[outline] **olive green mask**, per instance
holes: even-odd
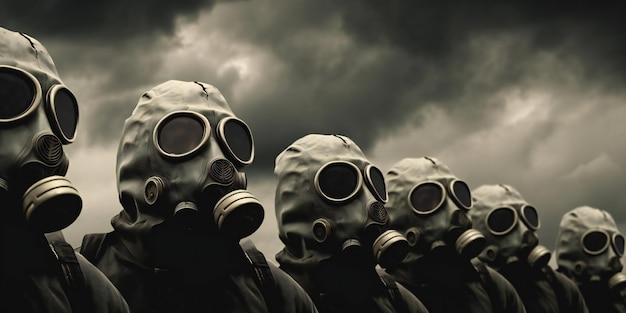
[[[586,206],[580,206],[566,213],[562,218],[556,244],[556,254],[558,267],[580,284],[585,284],[589,282],[605,282],[610,289],[626,285],[626,276],[621,272],[623,268],[620,259],[624,252],[624,238],[618,229],[612,216],[606,211],[597,208]]]
[[[264,217],[264,211],[259,201],[245,189],[247,184],[246,177],[241,169],[252,162],[254,155],[254,145],[251,132],[246,124],[235,116],[219,90],[207,83],[170,80],[153,88],[142,95],[132,114],[125,122],[117,157],[117,169],[118,191],[124,211],[112,220],[114,228],[136,233],[148,233],[155,226],[167,221],[179,224],[184,229],[199,231],[218,231],[236,239],[248,236],[258,229]]]
[[[540,222],[537,210],[525,200],[519,192],[511,186],[502,184],[495,185],[483,185],[473,190],[474,206],[470,213],[473,223],[473,227],[481,232],[486,238],[486,247],[480,255],[481,259],[496,268],[519,262],[526,262],[528,266],[535,268],[542,268],[548,264],[551,254],[547,248],[539,244],[539,240],[536,232],[540,227]]]
[[[406,237],[410,245],[409,252],[403,263],[410,264],[435,250],[442,249],[453,249],[461,256],[469,259],[477,256],[484,246],[485,238],[478,231],[471,229],[472,222],[467,213],[472,207],[472,200],[468,185],[454,176],[447,166],[434,158],[424,157],[422,158],[406,158],[393,165],[386,175],[389,194],[389,201],[387,206],[391,222],[391,228],[397,230]]]
[[[5,216],[12,216],[23,220],[34,229],[45,233],[58,231],[70,225],[80,214],[82,207],[82,201],[75,187],[64,176],[68,169],[69,161],[63,149],[63,145],[71,143],[75,138],[78,119],[78,105],[75,97],[63,83],[59,77],[54,62],[45,47],[37,40],[25,34],[0,28],[0,147],[0,196],[6,209]],[[15,218],[5,218],[8,223],[16,223]],[[21,208],[21,212],[12,212],[16,208]]]
[[[275,207],[280,239],[286,246],[287,253],[280,253],[277,257],[280,263],[289,262],[312,266],[335,256],[360,256],[371,261],[372,266],[377,263],[384,267],[401,261],[406,254],[406,240],[398,233],[388,228],[388,215],[384,206],[387,196],[383,174],[367,160],[360,148],[348,136],[311,134],[297,140],[277,156],[274,174],[278,177],[275,199]]]

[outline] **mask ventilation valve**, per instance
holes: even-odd
[[[622,273],[617,273],[610,278],[608,282],[609,288],[609,289],[614,290],[622,287],[626,285],[626,275]]]
[[[374,255],[379,265],[384,268],[396,266],[405,258],[408,253],[409,244],[406,238],[400,233],[394,230],[387,230],[374,241],[373,248]]]
[[[235,190],[225,195],[217,202],[213,211],[214,220],[220,231],[234,238],[240,239],[248,236],[255,232],[261,225],[264,218],[264,209],[259,200],[246,190]]]
[[[550,251],[544,246],[539,245],[532,249],[527,258],[527,261],[530,266],[534,268],[541,268],[547,265],[551,257]]]
[[[45,233],[54,232],[62,229],[68,226],[77,219],[82,209],[82,200],[76,189],[69,180],[61,176],[50,176],[38,181],[26,190],[23,197],[23,210],[28,224]]]

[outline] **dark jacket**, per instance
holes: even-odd
[[[579,313],[585,313],[589,312],[585,303],[584,299],[575,282],[558,272],[547,266],[540,269],[532,269],[526,264],[519,263],[516,267],[504,267],[499,272],[511,282],[522,299],[528,312],[556,312]]]
[[[127,304],[119,292],[107,278],[81,255],[73,253],[71,246],[64,241],[60,233],[53,238],[57,246],[64,244],[65,257],[60,250],[54,250],[43,234],[22,233],[14,228],[8,236],[2,236],[2,257],[0,283],[2,292],[0,294],[0,308],[10,308],[15,312],[50,312],[57,313],[68,312],[123,313],[130,312]],[[69,260],[71,270],[63,271],[61,263]],[[71,284],[66,280],[65,276],[73,278]],[[3,235],[7,235],[6,229],[2,229]]]
[[[267,267],[271,273],[271,279],[260,282],[258,269],[253,266],[249,258],[239,245],[228,250],[217,250],[196,246],[198,258],[186,260],[185,262],[162,268],[146,266],[132,256],[115,231],[107,234],[104,241],[93,240],[93,235],[85,235],[81,248],[101,271],[106,274],[125,297],[134,313],[161,312],[317,312],[312,301],[294,280],[269,261]]]
[[[476,259],[474,264],[468,260],[462,259],[451,254],[447,257],[441,258],[423,257],[410,267],[406,264],[388,271],[394,278],[420,299],[431,313],[438,312],[479,312],[483,313],[496,312],[505,313],[526,312],[522,302],[512,285],[502,276]]]
[[[358,264],[350,266],[329,260],[314,264],[310,264],[299,258],[295,257],[284,248],[276,257],[280,264],[280,268],[291,275],[307,292],[315,304],[320,313],[358,312],[363,313],[409,312],[420,313],[429,312],[419,299],[418,299],[388,274],[372,265],[362,267]]]
[[[585,300],[588,309],[590,313],[626,313],[626,287],[622,287],[621,290],[610,290],[607,286],[606,282],[600,282],[596,283],[590,283],[579,285],[578,286]]]

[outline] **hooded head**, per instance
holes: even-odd
[[[263,208],[257,199],[246,190],[246,178],[241,169],[252,162],[254,155],[253,137],[248,126],[234,115],[221,93],[213,86],[200,82],[187,82],[171,80],[158,85],[142,95],[131,116],[125,121],[117,157],[117,178],[120,201],[124,209],[112,222],[116,229],[141,235],[149,233],[157,225],[166,224],[180,230],[206,234],[219,233],[233,239],[238,240],[253,233],[260,225],[264,216]]]
[[[556,254],[559,270],[565,273],[576,281],[579,285],[584,285],[590,282],[600,282],[612,288],[623,286],[626,281],[626,275],[621,273],[623,268],[620,259],[624,251],[624,237],[619,231],[612,216],[606,211],[587,206],[580,206],[566,213],[562,218],[556,244]]]
[[[297,140],[277,156],[274,173],[277,178],[277,187],[275,197],[276,216],[279,229],[279,237],[286,247],[283,253],[279,253],[277,259],[283,264],[290,262],[305,266],[314,266],[333,257],[343,258],[345,256],[353,262],[362,261],[373,266],[377,263],[384,267],[399,261],[406,255],[406,240],[398,233],[388,229],[388,216],[384,204],[387,199],[387,193],[382,172],[370,163],[361,150],[350,138],[338,135],[310,134]]]
[[[473,223],[473,227],[481,232],[486,238],[486,247],[480,255],[481,259],[493,267],[499,269],[509,264],[524,262],[528,265],[535,268],[541,268],[547,265],[551,255],[548,249],[540,245],[536,232],[540,226],[540,220],[536,209],[526,201],[518,191],[509,185],[500,184],[496,185],[483,185],[473,190],[474,206],[470,213]]]
[[[8,218],[2,219],[10,223],[15,223],[17,219],[24,221],[32,228],[45,233],[61,230],[76,220],[82,208],[82,201],[77,191],[64,176],[68,170],[69,160],[63,150],[63,145],[71,143],[75,138],[78,119],[78,105],[75,97],[60,79],[53,61],[45,47],[37,40],[25,34],[0,28],[0,147],[0,193]]]
[[[484,247],[485,239],[478,231],[471,229],[472,222],[467,213],[472,207],[472,199],[468,185],[453,175],[447,166],[435,158],[425,157],[421,158],[406,158],[393,165],[386,175],[389,194],[389,200],[387,206],[391,222],[391,228],[396,230],[405,235],[410,246],[408,255],[402,263],[410,264],[435,250],[442,249],[452,249],[461,256],[469,259],[475,257]]]

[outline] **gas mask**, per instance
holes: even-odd
[[[213,86],[198,82],[168,81],[154,88],[142,96],[132,115],[126,121],[118,154],[118,187],[121,202],[125,211],[113,221],[115,227],[123,229],[133,228],[138,223],[150,228],[163,223],[172,224],[184,231],[200,232],[215,231],[238,240],[251,234],[258,229],[264,219],[264,210],[258,199],[246,190],[247,184],[246,176],[240,169],[252,163],[254,155],[253,137],[247,124],[234,116],[220,92]]]
[[[69,162],[62,145],[71,143],[75,138],[78,119],[78,107],[76,99],[72,93],[60,80],[53,62],[47,51],[37,40],[24,34],[13,32],[0,28],[0,144],[3,148],[0,152],[0,196],[8,207],[21,207],[23,216],[29,227],[44,233],[55,232],[68,226],[76,220],[82,210],[82,201],[75,187],[64,176],[68,170]]]
[[[409,264],[427,254],[434,253],[440,249],[454,249],[456,253],[464,258],[470,259],[478,255],[484,246],[485,240],[484,236],[472,228],[472,222],[468,214],[472,207],[472,198],[468,185],[454,176],[446,165],[433,158],[406,158],[395,164],[389,171],[387,175],[387,183],[389,191],[388,211],[392,222],[392,228],[404,233],[410,246],[408,255],[404,262]]]
[[[621,272],[623,268],[620,260],[624,253],[625,239],[618,229],[611,215],[606,211],[586,206],[582,206],[566,213],[561,221],[556,247],[557,262],[559,269],[575,280],[579,285],[594,284],[603,284],[611,290],[617,291],[626,287],[626,275]]]
[[[470,214],[474,223],[474,228],[484,234],[487,240],[487,245],[479,257],[495,268],[499,268],[520,262],[524,262],[532,268],[540,269],[548,264],[551,254],[547,248],[539,244],[539,240],[536,232],[540,227],[540,222],[537,210],[523,199],[520,193],[509,185],[498,184],[500,185],[483,185],[473,191],[473,195],[475,200],[474,207]]]
[[[377,263],[383,268],[400,262],[407,252],[407,241],[401,234],[388,228],[389,220],[384,204],[387,200],[387,193],[383,173],[366,159],[358,146],[347,137],[336,135],[323,135],[311,134],[297,140],[277,157],[275,172],[278,181],[276,195],[276,215],[279,227],[279,237],[294,257],[314,263],[319,263],[331,258],[338,258],[356,263],[363,262],[373,266]]]

